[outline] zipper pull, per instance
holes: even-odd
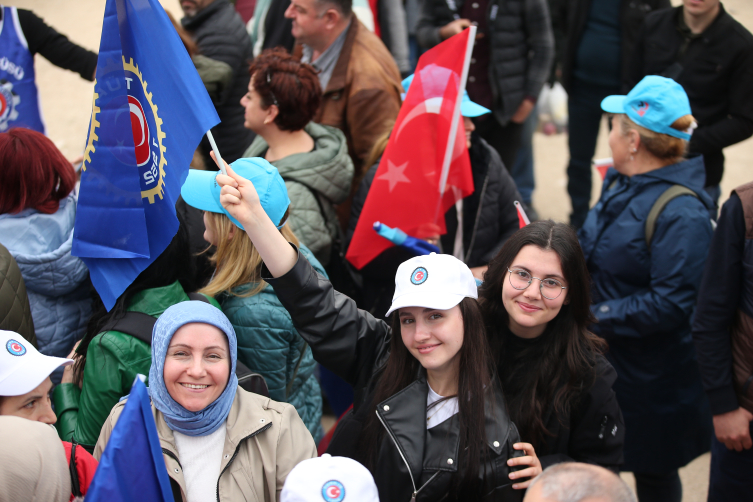
[[[411,498],[411,502],[415,502],[416,500],[417,495],[417,491],[414,491]]]
[[[608,418],[609,417],[605,415],[602,421],[598,437],[599,439],[603,439],[604,437],[605,429],[607,424]]]

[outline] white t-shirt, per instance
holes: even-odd
[[[224,422],[217,430],[207,436],[190,436],[174,431],[174,436],[187,490],[187,502],[204,502],[216,499],[216,488],[219,477],[226,434],[226,423]]]
[[[450,398],[430,408],[428,408],[431,404],[436,402],[444,397],[437,394],[429,385],[429,391],[427,397],[427,429],[435,427],[454,415],[458,413],[458,401],[457,397]]]

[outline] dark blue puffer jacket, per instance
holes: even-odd
[[[591,330],[608,340],[610,348],[606,356],[619,374],[614,386],[625,420],[625,469],[640,472],[665,472],[680,467],[709,449],[712,430],[709,406],[702,389],[690,329],[690,325],[712,233],[709,209],[713,203],[703,190],[705,172],[702,158],[697,156],[685,161],[643,174],[627,177],[610,168],[605,179],[600,200],[589,213],[579,236],[592,280],[592,310],[599,321]],[[698,198],[687,195],[673,199],[658,217],[650,250],[645,239],[645,223],[653,204],[664,191],[675,183],[694,190]]]

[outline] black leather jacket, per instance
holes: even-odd
[[[354,457],[362,426],[369,413],[376,412],[386,431],[374,475],[381,500],[396,502],[415,500],[421,502],[449,500],[449,487],[458,470],[459,430],[456,416],[431,429],[426,429],[426,408],[428,385],[422,371],[412,384],[378,405],[375,410],[371,406],[373,388],[389,354],[390,328],[386,323],[357,308],[354,301],[333,289],[329,281],[317,273],[300,254],[296,265],[284,276],[274,279],[265,267],[261,276],[272,286],[283,305],[288,311],[298,332],[309,344],[317,361],[352,385],[355,397],[353,413],[341,422],[331,444],[330,453]],[[520,440],[517,428],[509,419],[501,389],[495,384],[494,399],[488,401],[486,409],[487,461],[479,470],[486,473],[482,500],[520,502],[523,497],[523,490],[513,490],[506,459],[522,454],[512,449],[512,444]]]

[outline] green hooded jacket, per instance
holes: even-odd
[[[290,155],[281,159],[271,162],[278,170],[285,182],[291,202],[289,220],[292,229],[303,245],[310,249],[319,262],[326,266],[329,262],[332,243],[339,233],[339,224],[334,205],[342,202],[348,197],[354,172],[353,164],[349,155],[345,137],[339,129],[310,122],[304,129],[314,139],[315,147],[311,152]],[[242,157],[259,157],[264,155],[268,148],[268,144],[261,136],[257,136]]]
[[[91,452],[96,444],[102,427],[110,412],[123,396],[128,395],[137,373],[148,377],[151,363],[151,347],[146,343],[119,331],[108,331],[96,335],[89,344],[81,389],[73,383],[64,383],[57,386],[53,392],[53,401],[58,420],[56,425],[60,438],[65,441],[74,440]],[[157,318],[168,308],[177,303],[191,300],[178,281],[168,286],[144,290],[133,297],[127,310],[145,313]],[[218,308],[219,304],[212,298],[208,297],[211,304]]]

